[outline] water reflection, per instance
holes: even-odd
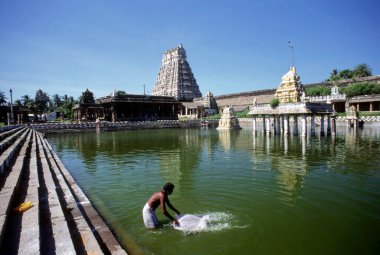
[[[265,135],[259,131],[255,134],[248,128],[235,132],[222,132],[214,129],[142,130],[135,131],[48,135],[49,140],[75,178],[83,180],[81,184],[105,216],[112,214],[109,220],[121,237],[126,235],[148,254],[192,254],[196,247],[208,249],[223,246],[232,247],[228,254],[250,254],[257,247],[254,242],[242,241],[247,237],[256,236],[269,247],[273,242],[273,233],[281,233],[284,244],[293,243],[297,246],[299,240],[289,232],[289,228],[313,245],[316,240],[323,243],[331,239],[334,244],[342,241],[333,239],[343,232],[355,235],[356,228],[363,228],[360,221],[378,222],[379,203],[379,174],[380,132],[375,129],[353,131],[342,127],[335,138],[326,136],[306,137],[287,135]],[[141,220],[141,207],[152,192],[168,179],[176,184],[176,190],[172,201],[185,211],[197,213],[228,211],[239,226],[243,225],[248,227],[231,229],[211,235],[203,234],[189,238],[165,228],[153,234],[144,230]],[[180,243],[189,248],[172,252],[164,247]],[[337,215],[355,226],[347,232],[347,224],[334,221]],[[318,234],[322,227],[330,230]],[[366,238],[376,236],[367,231]],[[317,233],[316,238],[310,236],[310,232]],[[337,225],[331,227],[332,222]]]
[[[221,146],[225,149],[223,150],[227,151],[231,150],[232,147],[234,147],[237,140],[240,134],[240,130],[218,130],[219,139]]]
[[[286,134],[284,137],[284,154],[287,155],[288,153],[288,148],[289,138]]]
[[[306,136],[301,136],[302,152],[303,159],[305,159],[306,154],[307,138]]]
[[[258,171],[258,160],[263,161],[262,157],[265,155],[271,167],[271,171],[275,172],[278,181],[280,194],[282,200],[289,204],[294,201],[303,185],[304,180],[308,177],[310,169],[316,169],[327,172],[341,172],[346,173],[354,171],[365,173],[371,171],[366,169],[374,169],[373,153],[365,153],[367,152],[379,151],[379,133],[379,129],[373,128],[361,129],[347,129],[341,126],[337,133],[341,134],[336,137],[326,136],[306,136],[280,135],[276,136],[263,134],[259,132],[255,135],[252,135],[253,161],[252,159],[254,171]],[[282,150],[283,156],[278,155]],[[295,156],[300,153],[300,157]]]
[[[307,173],[307,166],[306,149],[307,143],[306,139],[296,136],[295,137],[289,136],[271,136],[258,134],[258,137],[252,136],[254,146],[256,147],[255,152],[253,155],[253,163],[263,159],[263,156],[258,148],[261,145],[263,149],[262,152],[266,155],[265,157],[270,165],[271,166],[270,171],[277,174],[275,175],[278,185],[278,189],[279,199],[288,205],[292,205],[298,196],[297,193],[302,186],[302,184]],[[302,157],[294,157],[294,153],[297,153],[297,151],[301,151]],[[302,148],[296,147],[300,139],[301,140]],[[255,163],[253,166],[254,171],[257,171],[257,166]],[[289,156],[289,148],[292,148],[291,153]]]
[[[187,182],[192,179],[192,173],[197,167],[199,163],[199,158],[202,152],[202,139],[199,130],[193,129],[186,130],[184,135],[177,136],[175,143],[170,150],[162,151],[158,154],[160,168],[160,172],[164,180],[173,182],[179,184],[179,189],[184,178]]]

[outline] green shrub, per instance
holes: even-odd
[[[358,112],[359,117],[372,116],[380,116],[380,112],[379,111],[375,111],[371,112],[366,111],[364,112]],[[336,113],[336,116],[340,117],[344,117],[347,116],[347,113]]]
[[[380,116],[380,112],[378,111],[369,112],[365,111],[367,112],[359,112],[359,117],[372,116]]]
[[[207,119],[211,120],[220,119],[221,118],[221,114],[214,114],[216,115],[212,115],[204,118],[204,119],[208,120]]]
[[[280,103],[279,99],[275,98],[274,98],[270,101],[270,105],[272,108],[276,108],[279,104]]]
[[[246,109],[245,110],[241,112],[237,112],[236,115],[237,118],[247,118],[248,116],[249,109],[248,108]]]
[[[364,82],[366,83],[353,83],[344,88],[342,91],[344,93],[349,97],[357,96],[361,95],[380,94],[380,84],[374,83]]]
[[[331,89],[330,88],[325,86],[319,85],[320,86],[315,86],[306,88],[305,91],[306,95],[311,96],[325,96],[330,95],[331,91]]]

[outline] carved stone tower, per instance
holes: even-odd
[[[278,98],[281,103],[298,102],[302,101],[301,100],[301,96],[303,92],[303,87],[300,81],[300,77],[299,76],[296,72],[296,68],[293,66],[291,66],[289,71],[284,75],[282,77],[282,81],[275,94],[275,98]]]
[[[162,96],[172,96],[181,101],[191,101],[195,98],[202,97],[199,87],[189,65],[187,61],[185,49],[180,45],[173,49],[166,51],[163,57],[161,66],[153,91],[153,95]]]

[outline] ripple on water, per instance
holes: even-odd
[[[193,225],[191,229],[181,229],[179,226],[178,230],[182,231],[185,235],[201,233],[202,232],[212,232],[227,231],[234,228],[246,228],[250,226],[246,225],[240,225],[237,219],[233,214],[226,212],[204,212],[197,214],[192,214],[200,218],[201,218],[198,223],[199,224]],[[167,225],[170,226],[172,225]]]

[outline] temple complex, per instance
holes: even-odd
[[[195,98],[202,97],[199,87],[190,67],[189,63],[187,61],[186,52],[181,44],[173,49],[169,50],[165,52],[163,57],[161,66],[153,91],[153,95],[158,96],[170,96],[175,98],[180,101],[191,101]]]

